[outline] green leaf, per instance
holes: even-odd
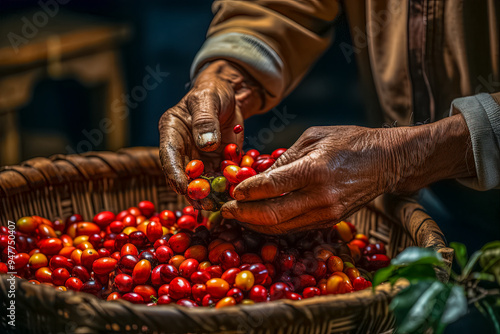
[[[411,290],[406,294],[401,293],[396,296],[390,306],[394,311],[399,324],[397,331],[399,333],[412,333],[416,331],[421,331],[427,327],[430,322],[435,322],[435,320],[440,318],[445,307],[439,307],[435,309],[436,305],[441,298],[438,298],[439,295],[445,293],[448,287],[444,284],[438,281],[421,281],[412,285],[407,289]],[[401,308],[401,311],[396,311]]]
[[[499,319],[498,321],[496,314],[495,316],[495,312],[489,303],[485,300],[483,300],[483,303],[482,303],[490,317],[491,321],[492,320],[495,330],[497,334],[500,334],[500,326]]]
[[[458,263],[462,269],[463,269],[467,262],[468,258],[467,250],[465,245],[461,243],[457,242],[450,242],[450,247],[454,249],[455,253],[455,257]]]
[[[408,279],[410,283],[414,283],[420,280],[427,279],[432,279],[436,280],[436,273],[432,265],[426,264],[415,264],[410,266],[401,268],[397,270],[397,276]]]
[[[495,241],[491,242],[490,242],[484,245],[481,250],[484,251],[488,250],[489,249],[499,249],[500,247],[500,240]]]
[[[373,287],[375,287],[388,279],[395,274],[398,268],[396,266],[390,265],[388,266],[380,269],[376,271],[375,275],[374,275],[372,283]]]
[[[441,323],[447,324],[451,323],[455,321],[467,313],[468,306],[466,297],[465,292],[462,286],[454,285],[451,289],[451,291],[446,303],[445,309],[441,318]]]
[[[481,272],[474,272],[471,274],[471,278],[473,279],[486,281],[495,282],[495,276],[491,274]]]
[[[422,264],[443,265],[442,255],[431,249],[415,247],[409,247],[402,252],[395,258],[391,262],[392,265],[399,266],[406,266],[412,264]]]
[[[487,272],[494,275],[499,285],[500,283],[500,248],[487,247],[487,248],[483,247],[483,252],[480,257],[480,264],[483,269],[482,272]]]
[[[478,251],[474,252],[469,260],[465,266],[462,272],[461,277],[464,278],[468,277],[474,266],[477,262],[483,253],[482,251]]]

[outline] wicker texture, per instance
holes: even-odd
[[[232,307],[218,310],[205,308],[188,309],[177,306],[163,306],[151,307],[130,304],[122,301],[106,302],[87,294],[70,292],[58,292],[49,287],[29,284],[25,281],[18,280],[16,294],[17,329],[27,329],[35,333],[97,333],[101,332],[132,333],[143,330],[150,333],[213,332],[250,333],[379,333],[389,330],[395,321],[388,309],[391,297],[406,284],[401,282],[393,289],[385,285],[378,287],[375,294],[368,290],[346,295],[329,295],[301,301],[280,301],[253,305]],[[22,216],[37,214],[52,219],[66,217],[73,213],[81,213],[86,220],[91,220],[95,213],[103,210],[118,211],[137,204],[140,200],[151,200],[160,210],[181,208],[186,201],[167,187],[158,159],[158,148],[130,148],[115,153],[107,152],[94,152],[78,155],[31,159],[18,166],[3,167],[0,171],[0,220],[3,225]],[[443,234],[435,223],[415,200],[383,195],[351,217],[360,232],[369,236],[372,241],[384,241],[387,245],[388,254],[391,258],[408,246],[414,245],[433,248],[442,253],[445,259],[451,261],[453,250],[446,247]],[[7,275],[0,279],[0,304],[6,308],[8,286]],[[7,319],[2,318],[1,327],[8,330]],[[448,273],[440,272],[441,279],[446,281]]]

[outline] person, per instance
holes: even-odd
[[[310,128],[265,172],[241,182],[234,190],[235,199],[222,206],[222,216],[239,220],[246,226],[261,232],[285,233],[310,229],[343,219],[377,196],[386,193],[409,194],[442,179],[455,179],[473,189],[486,190],[500,187],[500,55],[499,4],[492,0],[479,3],[472,0],[422,1],[367,0],[363,1],[274,1],[268,0],[240,1],[220,0],[213,3],[214,18],[208,31],[207,39],[195,58],[191,69],[192,87],[177,105],[166,111],[159,121],[161,162],[168,181],[178,194],[185,194],[188,182],[183,168],[190,159],[201,158],[208,169],[217,169],[223,146],[234,140],[233,127],[249,117],[268,111],[290,93],[331,42],[337,16],[342,9],[349,22],[353,43],[342,47],[347,58],[356,57],[371,111],[383,115],[384,121],[398,126],[387,128],[371,128],[352,126],[327,126]],[[202,201],[194,206],[210,209],[211,203]],[[242,145],[243,136],[239,136],[237,144]]]

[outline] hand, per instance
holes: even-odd
[[[336,127],[316,127],[308,129],[289,150],[284,153],[269,170],[242,182],[235,188],[234,195],[237,200],[226,203],[222,208],[223,217],[240,220],[245,226],[263,233],[280,234],[329,226],[348,217],[364,205],[382,193],[406,193],[415,191],[439,179],[472,176],[476,172],[466,167],[474,165],[472,151],[466,149],[470,143],[468,131],[462,116],[457,115],[430,125],[387,129],[374,129],[350,126]]]
[[[242,182],[235,188],[234,195],[237,200],[226,203],[222,208],[223,216],[248,223],[244,225],[264,233],[281,234],[289,232],[323,227],[348,216],[364,204],[382,193],[387,186],[383,178],[385,162],[382,152],[379,131],[360,127],[314,127],[308,129],[291,148],[284,153],[269,170]]]
[[[243,119],[258,111],[261,107],[260,86],[241,70],[228,62],[220,60],[212,63],[198,75],[191,90],[187,94],[178,104],[165,112],[159,121],[160,143],[160,159],[164,172],[171,187],[179,194],[186,194],[188,183],[184,170],[185,165],[192,159],[199,159],[203,161],[207,172],[214,171],[218,168],[221,160],[221,152],[224,146],[237,140],[233,130],[234,125],[243,124]],[[193,206],[197,208],[212,209],[214,204],[209,200],[194,202],[188,198]],[[239,134],[237,144],[241,147],[244,136]]]

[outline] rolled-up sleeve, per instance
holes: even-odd
[[[265,93],[265,103],[262,111],[267,111],[280,102],[299,82],[313,63],[326,49],[331,41],[333,33],[333,23],[339,11],[339,2],[334,0],[297,1],[265,0],[246,1],[242,0],[220,0],[213,3],[214,18],[207,33],[207,39],[194,59],[191,69],[191,78],[208,62],[219,59],[231,61],[241,66],[263,86]]]
[[[487,190],[500,187],[500,93],[490,94],[483,93],[478,95],[454,99],[452,103],[451,114],[458,112],[462,113],[467,124],[470,133],[477,177],[473,178],[463,178],[458,181],[467,186],[477,190]]]

